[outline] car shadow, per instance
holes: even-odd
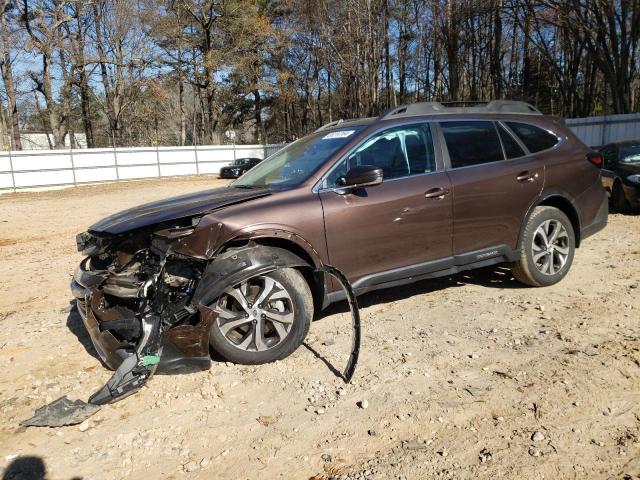
[[[385,289],[367,293],[358,297],[358,308],[366,308],[378,304],[384,304],[406,299],[415,296],[466,285],[476,285],[489,288],[510,289],[530,288],[514,279],[508,266],[503,265],[493,266],[470,270],[453,275],[438,278],[422,280],[414,283]],[[334,314],[350,312],[347,301],[340,301],[331,305],[321,312],[316,318],[316,321]]]
[[[477,285],[490,288],[513,289],[529,288],[514,279],[508,266],[504,265],[493,266],[467,271],[454,275],[419,281],[415,283],[381,290],[364,294],[358,297],[358,308],[366,308],[373,305],[389,303],[420,295],[467,285]],[[344,300],[331,305],[317,315],[314,320],[318,321],[335,314],[350,312],[348,303]],[[344,375],[333,365],[329,359],[321,354],[306,342],[302,344],[313,356],[319,360],[337,377],[344,380]]]
[[[636,216],[640,215],[640,209],[633,210],[635,209],[631,209],[633,208],[621,210],[616,209],[610,202],[609,207],[609,214],[616,214],[626,216]]]
[[[419,281],[415,283],[367,293],[358,297],[359,308],[366,308],[374,305],[394,302],[416,296],[467,285],[476,285],[490,288],[513,289],[527,288],[512,277],[510,269],[504,265],[499,265],[462,272],[458,274],[438,278]],[[76,337],[85,349],[87,353],[97,359],[106,368],[94,347],[74,301],[72,299],[66,324],[68,328]],[[335,314],[350,312],[347,301],[340,301],[331,305],[317,315],[314,321],[318,321]],[[339,378],[344,379],[343,374],[326,358],[307,343],[306,341],[303,346],[316,358],[325,364],[330,371]],[[210,348],[211,361],[215,364],[227,361],[223,357]]]

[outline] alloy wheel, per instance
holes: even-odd
[[[547,275],[554,275],[563,269],[566,264],[570,252],[569,235],[563,224],[557,220],[550,219],[543,222],[536,230],[533,236],[532,249],[532,254],[533,262],[540,273]]]
[[[247,351],[263,351],[271,349],[282,343],[291,330],[295,316],[291,297],[284,287],[276,280],[268,276],[258,276],[226,291],[218,300],[213,310],[218,313],[217,325],[224,338],[234,347]]]

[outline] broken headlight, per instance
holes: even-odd
[[[195,224],[187,226],[178,226],[167,228],[153,232],[151,243],[152,250],[163,256],[167,253],[171,245],[181,238],[191,235],[195,229]]]
[[[109,243],[108,239],[101,237],[95,235],[88,232],[84,232],[76,235],[76,243],[78,252],[80,252],[84,255],[88,256],[100,253],[105,250]]]

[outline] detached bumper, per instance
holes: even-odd
[[[107,330],[101,331],[98,320],[93,311],[92,305],[94,301],[93,291],[103,283],[106,277],[101,273],[96,273],[85,270],[86,260],[79,265],[71,282],[71,291],[76,301],[77,308],[98,355],[105,364],[111,369],[116,370],[122,362],[131,352],[131,347],[127,342],[123,342],[116,339],[112,333]]]
[[[140,313],[119,303],[117,292],[129,292],[129,290],[114,288],[114,280],[107,271],[90,271],[86,259],[78,267],[71,282],[71,291],[76,300],[77,308],[98,355],[107,367],[116,371],[124,360],[135,352],[140,335],[141,322]],[[159,368],[164,371],[198,370],[209,368],[210,363],[209,350],[209,331],[212,323],[217,315],[205,308],[199,311],[193,322],[179,322],[169,327],[163,334],[163,351]],[[132,300],[130,295],[126,300]],[[108,301],[104,301],[107,294]]]

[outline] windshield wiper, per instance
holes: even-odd
[[[232,185],[233,188],[246,189],[257,189],[266,188],[265,186],[261,186],[245,184],[240,184],[238,185]]]

